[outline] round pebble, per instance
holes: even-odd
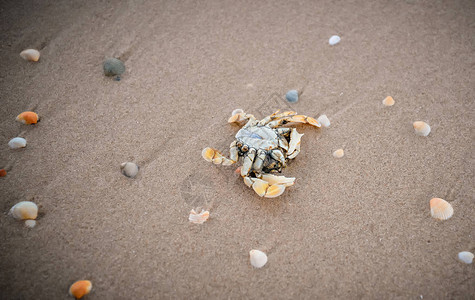
[[[298,91],[296,90],[289,90],[286,94],[286,99],[288,102],[295,103],[298,101]]]
[[[139,167],[134,163],[130,162],[126,162],[121,164],[121,170],[124,175],[131,178],[134,178],[137,174],[139,170]]]
[[[0,177],[5,177],[7,175],[7,171],[4,169],[0,169]]]
[[[465,251],[458,253],[458,257],[461,262],[463,262],[467,264],[471,264],[473,262],[474,258],[474,254],[470,252],[466,251]]]
[[[27,141],[26,143],[26,139],[19,137],[15,137],[9,141],[8,145],[11,149],[15,149],[22,148],[26,147]]]
[[[114,58],[109,58],[104,61],[103,66],[104,74],[107,76],[113,76],[120,75],[125,72],[125,66],[121,60]]]
[[[341,38],[338,36],[337,35],[333,35],[329,40],[329,44],[333,46],[334,45],[335,45],[340,42]]]

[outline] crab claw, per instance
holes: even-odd
[[[280,196],[285,190],[286,185],[282,184],[270,184],[265,180],[264,180],[257,178],[244,177],[244,181],[245,183],[248,187],[252,187],[253,189],[260,197],[273,198]],[[282,176],[275,176],[278,177],[284,177]]]
[[[215,164],[222,164],[226,166],[231,165],[235,163],[235,161],[229,159],[222,155],[218,150],[211,148],[207,147],[202,150],[202,156],[205,160],[209,162],[213,162]]]

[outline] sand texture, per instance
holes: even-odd
[[[7,168],[7,176],[0,178],[0,299],[73,299],[66,293],[74,281],[88,278],[94,285],[86,299],[417,299],[475,299],[475,267],[458,262],[457,253],[475,250],[474,156],[475,28],[475,1],[48,1],[40,1],[2,1],[0,12],[0,91],[0,168]],[[236,107],[261,118],[279,109],[291,109],[315,118],[325,113],[331,121],[330,128],[297,127],[302,136],[301,152],[281,174],[298,179],[277,199],[260,198],[234,173],[236,167],[215,166],[201,158],[202,148],[215,147],[225,154],[239,127],[226,122]],[[33,229],[7,215],[11,207],[22,200],[39,204],[38,224]],[[452,218],[443,222],[430,216],[429,202],[434,196],[449,201],[455,210]],[[101,63],[108,57],[120,58],[127,68],[120,81],[104,76]],[[248,263],[251,248],[266,252],[269,262],[259,270]],[[210,211],[210,220],[201,225],[188,222],[189,211],[200,207]],[[42,119],[37,125],[22,125],[14,117],[27,109],[37,112]],[[129,161],[141,166],[135,179],[121,175],[120,164]],[[414,134],[413,121],[427,121],[432,131],[426,138]],[[26,48],[37,48],[42,54],[37,63],[23,60],[19,54]],[[6,144],[17,135],[28,141],[27,148],[12,150]],[[291,89],[299,90],[299,102],[287,103],[284,95]],[[330,47],[328,40],[333,34],[342,37],[339,43]],[[337,159],[331,154],[338,148],[344,149],[344,157]],[[389,95],[396,103],[389,107],[381,103]]]

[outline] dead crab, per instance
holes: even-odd
[[[292,123],[296,123],[309,124],[316,127],[321,127],[320,123],[313,118],[298,114],[292,111],[282,112],[278,111],[271,115],[259,121],[252,115],[239,111],[229,118],[228,122],[241,124],[246,123],[238,132],[235,137],[237,139],[230,144],[230,157],[226,158],[218,150],[208,147],[202,150],[202,155],[204,159],[215,164],[231,165],[237,162],[240,156],[243,158],[243,164],[240,171],[245,183],[248,187],[252,187],[257,194],[262,197],[272,198],[280,196],[284,192],[286,187],[293,185],[295,178],[288,178],[284,176],[277,176],[269,173],[274,172],[279,172],[286,167],[288,161],[296,157],[300,151],[300,141],[303,134],[299,134],[295,128],[285,128],[280,126]]]

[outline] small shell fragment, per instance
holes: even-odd
[[[209,211],[200,210],[202,211],[199,213],[197,213],[193,208],[190,212],[189,219],[190,222],[197,224],[203,224],[209,217]]]
[[[383,105],[388,106],[393,106],[395,103],[394,99],[390,96],[388,96],[382,101]]]
[[[466,251],[465,251],[458,253],[458,257],[460,261],[466,263],[466,264],[470,264],[472,263],[474,258],[474,254],[470,252]]]
[[[128,177],[133,178],[136,176],[139,170],[139,168],[135,163],[129,162],[124,162],[126,163],[122,163],[120,167],[123,174]]]
[[[236,109],[232,111],[231,116],[235,116],[234,115],[243,113],[245,112],[241,109]]]
[[[266,254],[263,252],[259,250],[252,250],[249,252],[250,258],[250,262],[252,266],[256,268],[260,268],[264,266],[267,262],[268,259]]]
[[[434,218],[441,220],[446,220],[450,218],[451,218],[454,212],[452,205],[448,202],[440,198],[434,198],[430,200],[430,206],[431,216]]]
[[[39,121],[39,117],[38,114],[35,113],[30,111],[27,111],[23,112],[16,117],[16,120],[24,124],[28,124],[27,125],[31,124],[35,124]]]
[[[286,100],[291,103],[296,103],[298,100],[298,91],[296,90],[289,90],[286,94]]]
[[[340,42],[341,38],[339,36],[335,35],[334,35],[332,36],[331,36],[329,40],[329,44],[333,46],[334,45],[335,45]]]
[[[7,171],[4,169],[0,169],[0,177],[5,177],[7,175]]]
[[[80,299],[91,291],[92,287],[92,285],[91,281],[87,280],[79,280],[81,281],[77,281],[73,284],[71,286],[69,290],[69,294],[77,299]]]
[[[120,75],[125,72],[125,66],[121,60],[114,58],[109,58],[104,61],[103,66],[104,74],[107,76],[113,76]]]
[[[420,136],[428,136],[431,131],[431,130],[430,126],[426,123],[422,121],[417,121],[413,123],[413,126],[416,134]]]
[[[330,121],[326,115],[320,115],[317,119],[317,120],[321,125],[325,127],[329,127],[330,125]]]
[[[34,220],[28,219],[30,220],[25,220],[25,227],[30,228],[34,228],[36,225],[36,220]]]
[[[342,158],[344,155],[344,150],[342,149],[337,149],[337,150],[333,152],[333,156],[336,158]]]
[[[40,53],[38,50],[32,49],[25,49],[27,50],[23,50],[20,54],[21,57],[26,60],[31,61],[37,62],[38,61],[40,57]]]
[[[20,137],[16,137],[12,139],[11,139],[8,144],[11,149],[15,149],[22,148],[26,147],[27,141],[26,143],[26,139]]]
[[[15,205],[11,208],[9,214],[13,216],[15,219],[24,220],[29,219],[33,220],[37,218],[38,212],[38,206],[34,203],[30,201],[21,201]]]

